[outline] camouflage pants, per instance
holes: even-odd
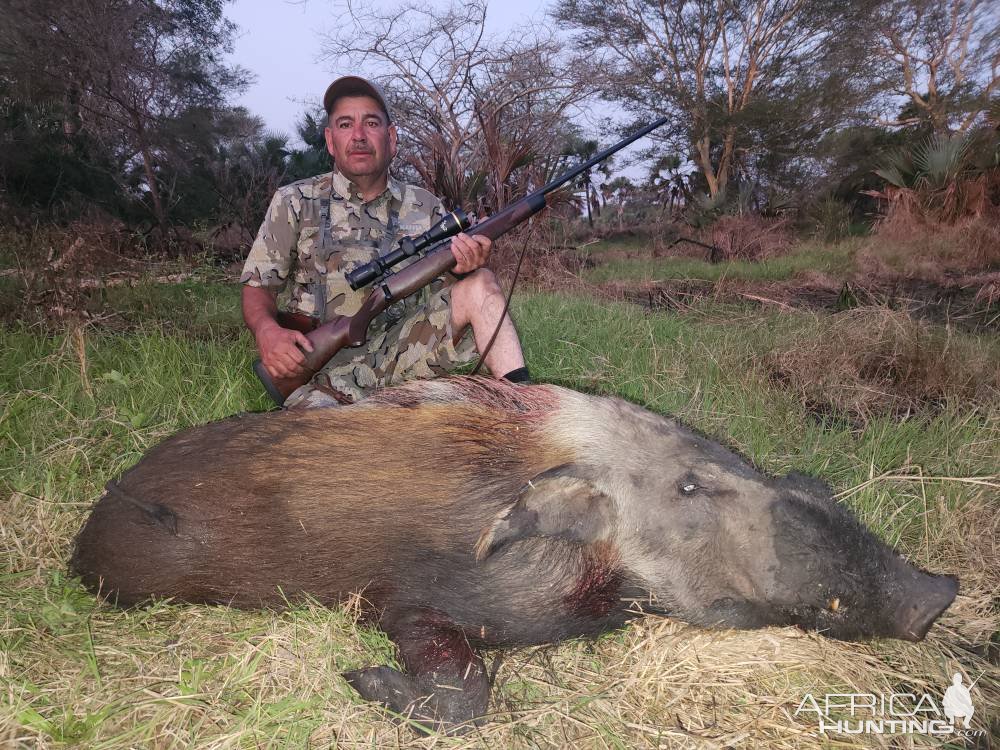
[[[310,382],[294,391],[285,401],[285,408],[306,408],[332,406],[349,403],[362,399],[378,388],[399,384],[405,380],[442,376],[459,365],[471,361],[476,352],[471,330],[467,330],[457,346],[453,342],[454,335],[450,317],[450,287],[435,291],[422,303],[378,333],[369,332],[369,340],[364,346],[342,349]]]

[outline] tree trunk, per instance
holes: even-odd
[[[593,220],[591,210],[591,201],[589,175],[585,183],[585,199],[587,210],[587,218],[589,227],[593,229]]]
[[[79,133],[81,122],[79,102],[79,91],[75,85],[71,85],[66,96],[66,110],[63,122],[63,133],[68,141],[72,141]]]
[[[724,190],[728,182],[728,177],[734,154],[735,146],[735,130],[731,127],[727,133],[723,145],[723,149],[719,161],[719,167],[716,174],[717,178],[717,187],[719,191]]]
[[[708,137],[704,137],[696,143],[697,159],[698,164],[705,178],[709,191],[709,196],[713,198],[717,195],[720,189],[720,185],[712,166],[710,154],[710,145]]]
[[[150,192],[154,216],[159,226],[163,232],[166,232],[167,226],[167,218],[164,210],[156,180],[151,156],[149,148],[144,141],[141,141],[140,149],[142,154],[145,174]]]

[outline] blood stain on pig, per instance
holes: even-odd
[[[618,550],[608,542],[597,542],[586,549],[583,555],[580,575],[571,591],[564,598],[564,602],[571,611],[596,616],[607,615],[620,601],[619,593],[624,581],[624,574],[620,566]]]

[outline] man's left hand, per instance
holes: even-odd
[[[485,265],[489,258],[492,247],[492,240],[488,237],[481,235],[470,236],[460,232],[451,239],[451,250],[457,262],[453,272],[460,274],[469,273]]]

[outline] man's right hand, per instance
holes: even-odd
[[[296,376],[304,371],[305,356],[303,351],[312,352],[313,346],[307,337],[299,331],[283,328],[275,322],[267,322],[258,326],[255,332],[256,343],[264,367],[273,378],[286,378]]]

